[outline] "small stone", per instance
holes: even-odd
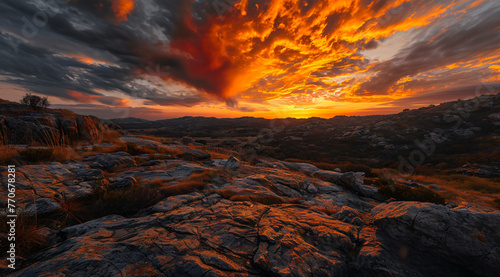
[[[315,185],[314,184],[310,184],[307,186],[307,190],[309,193],[316,194],[318,191]]]
[[[240,165],[240,161],[238,159],[233,156],[231,156],[226,162],[224,166],[225,166],[226,169],[231,170],[238,168]]]

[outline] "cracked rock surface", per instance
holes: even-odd
[[[316,170],[310,165],[288,163],[283,167],[276,167],[270,163],[251,165],[242,162],[239,167],[226,172],[232,176],[228,179],[213,178],[206,189],[167,197],[131,216],[109,215],[59,230],[45,230],[55,235],[51,245],[27,258],[16,272],[0,271],[11,276],[43,276],[49,272],[53,276],[329,276],[500,276],[500,212],[462,208],[453,209],[430,203],[391,201],[383,202],[375,187],[364,185],[362,173],[342,173]],[[156,180],[175,183],[196,173],[220,168],[217,162],[203,164],[178,160],[148,162],[145,166],[137,166],[138,157],[121,152],[96,155],[80,163],[29,165],[18,168],[19,200],[26,205],[24,212],[46,213],[59,208],[57,194],[76,198],[88,196],[94,187],[106,183],[111,186],[124,187],[129,183]],[[267,203],[261,199],[285,199],[282,203]],[[240,198],[226,196],[220,191],[228,192]],[[326,207],[334,211],[326,214]]]

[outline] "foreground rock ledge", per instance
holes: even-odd
[[[451,210],[443,206],[416,202],[395,202],[379,205],[363,216],[372,222],[361,227],[344,222],[308,206],[295,204],[265,205],[247,202],[235,202],[220,198],[217,194],[205,196],[199,193],[169,197],[133,218],[112,215],[61,230],[63,241],[29,259],[36,263],[10,276],[42,276],[47,273],[56,273],[60,276],[498,276],[500,260],[500,214],[479,212],[458,209]]]

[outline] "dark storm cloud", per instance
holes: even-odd
[[[207,99],[197,95],[192,95],[188,96],[182,96],[172,97],[166,96],[154,98],[148,98],[148,99],[144,101],[144,105],[151,105],[174,106],[180,106],[191,107],[207,101]]]
[[[85,94],[100,95],[99,91],[119,91],[132,96],[143,98],[162,96],[156,88],[132,81],[138,78],[137,69],[145,68],[138,45],[154,45],[159,42],[168,40],[169,34],[173,29],[178,16],[177,10],[181,1],[162,1],[158,0],[136,1],[134,12],[128,16],[128,21],[117,24],[111,18],[112,12],[108,1],[74,1],[68,2],[64,0],[39,0],[29,1],[5,0],[0,3],[0,75],[4,75],[3,81],[19,85],[37,93],[65,98],[74,99],[67,91],[77,91]],[[79,57],[91,58],[105,63],[84,62]],[[178,105],[182,99],[174,99],[174,105]],[[106,5],[98,7],[101,2]]]
[[[110,107],[105,105],[93,104],[79,104],[75,105],[53,105],[53,108],[62,109],[67,109],[75,112],[79,114],[88,115],[93,115],[102,118],[125,118],[130,117],[145,118],[158,119],[165,118],[165,115],[163,111],[157,109],[146,107]]]
[[[491,54],[499,50],[500,40],[500,6],[496,5],[482,12],[472,20],[463,22],[461,21],[451,26],[446,27],[437,35],[433,33],[418,41],[413,43],[389,60],[374,65],[369,72],[375,72],[375,76],[368,81],[362,84],[360,88],[355,93],[359,95],[368,95],[387,94],[392,86],[401,79],[408,76],[410,77],[431,70],[459,62],[465,62],[473,60],[480,55]],[[471,73],[469,74],[477,74],[477,72]],[[446,74],[442,76],[446,79]]]

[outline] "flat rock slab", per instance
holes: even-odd
[[[85,161],[90,162],[90,167],[105,170],[109,172],[113,172],[120,169],[133,167],[137,166],[137,165],[133,156],[126,152],[120,151],[122,152],[107,153],[103,153],[91,156],[86,158]]]
[[[98,185],[103,177],[103,171],[98,169],[91,169],[86,163],[70,163],[66,164],[56,163],[49,163],[37,165],[28,165],[16,168],[16,204],[19,208],[23,209],[23,213],[32,214],[41,214],[53,211],[59,207],[59,202],[63,199],[69,200],[88,196],[93,193],[93,188]],[[7,192],[5,187],[2,187],[0,191],[2,202],[5,206]]]
[[[261,276],[265,275],[290,276],[304,276],[308,274],[315,276],[323,276],[327,273],[345,274],[347,269],[346,262],[353,253],[355,234],[355,227],[300,206],[278,206],[268,207],[263,205],[222,200],[217,195],[206,197],[199,195],[172,197],[154,209],[155,213],[141,217],[128,219],[120,216],[110,216],[70,227],[61,231],[66,235],[66,240],[33,257],[38,262],[16,273],[11,276],[38,276],[47,272],[56,272],[68,276],[155,276]]]
[[[155,148],[161,145],[161,143],[157,141],[149,139],[142,138],[131,136],[123,136],[118,139],[126,143],[135,143],[139,146],[143,147],[145,146],[149,146]]]

